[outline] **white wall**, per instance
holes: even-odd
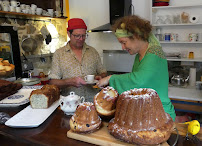
[[[91,29],[100,26],[104,24],[109,23],[109,0],[69,0],[69,6],[70,18],[75,18],[75,17],[84,19],[88,27],[88,29]],[[106,34],[106,33],[99,32],[95,32],[93,33],[89,33],[89,38],[85,41],[90,45],[94,47],[95,47],[101,56],[102,58],[102,51],[105,50],[121,50],[121,46],[114,35],[115,34],[110,33]],[[144,18],[149,20],[149,4],[145,3],[149,0],[132,0],[132,4],[134,5],[135,9],[135,14],[139,14],[139,16],[144,17]]]
[[[145,19],[150,20],[150,2],[149,1],[151,0],[132,0],[132,3],[135,9],[135,15],[139,15],[141,17]]]
[[[109,0],[69,0],[69,6],[70,18],[72,18],[76,17],[84,19],[89,29],[91,29],[99,26],[103,24],[109,23]],[[102,57],[102,51],[105,50],[121,50],[121,46],[114,35],[111,33],[106,34],[101,32],[92,32],[94,33],[89,33],[89,38],[85,41],[91,46],[95,47]],[[148,20],[150,20],[150,0],[132,0],[132,4],[134,5],[135,10],[135,14],[140,16]],[[202,0],[171,0],[169,5],[186,5],[191,4],[202,3]]]

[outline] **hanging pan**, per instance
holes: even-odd
[[[28,37],[22,40],[22,44],[21,45],[22,49],[26,52],[34,52],[32,51],[36,50],[37,46],[37,41],[33,38],[29,36]]]

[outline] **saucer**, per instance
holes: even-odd
[[[92,81],[94,82],[90,82],[86,81],[87,84],[95,84],[99,81],[97,80]]]
[[[67,115],[74,115],[74,112],[63,112]]]

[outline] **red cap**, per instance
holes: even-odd
[[[86,29],[87,31],[87,27],[85,23],[82,19],[78,18],[73,18],[68,21],[68,26],[67,31],[75,29]]]

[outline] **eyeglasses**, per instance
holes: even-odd
[[[86,39],[88,36],[88,34],[81,35],[77,35],[71,34],[75,37],[74,38],[78,40],[82,37],[82,39]]]

